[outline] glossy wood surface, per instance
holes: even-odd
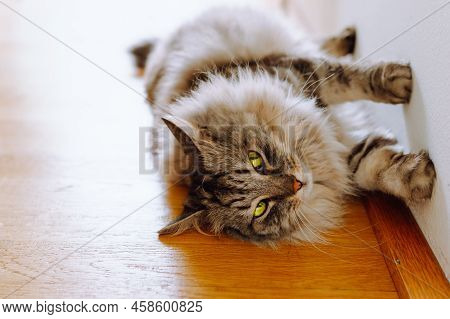
[[[400,201],[392,197],[382,194],[371,194],[365,201],[365,207],[375,231],[377,237],[380,243],[380,250],[385,257],[386,263],[393,279],[394,283],[401,298],[450,298],[450,285],[420,229],[413,217],[409,209]]]

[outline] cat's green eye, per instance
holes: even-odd
[[[259,217],[262,216],[265,212],[268,206],[266,201],[262,200],[257,205],[253,213],[254,218],[255,217]]]
[[[248,155],[250,162],[254,169],[258,171],[262,170],[264,166],[263,159],[260,154],[254,151],[250,151],[248,154]]]

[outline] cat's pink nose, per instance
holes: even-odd
[[[294,177],[293,188],[295,194],[299,189],[301,189],[303,185],[303,184],[295,178]]]

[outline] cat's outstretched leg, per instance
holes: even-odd
[[[330,81],[326,82],[320,89],[321,93],[321,99],[328,104],[334,104],[348,101],[364,99],[378,102],[396,104],[405,103],[409,102],[412,86],[412,73],[409,65],[398,64],[394,63],[384,63],[365,68],[350,65],[348,67],[339,65],[335,66],[330,65],[327,72],[330,76]]]
[[[394,63],[384,63],[366,67],[359,66],[358,64],[347,64],[325,60],[310,60],[298,58],[291,61],[290,63],[305,81],[300,88],[302,93],[320,99],[323,105],[335,104],[357,100],[371,100],[377,102],[396,104],[406,103],[410,100],[412,85],[412,73],[409,65]]]
[[[431,198],[433,188],[436,174],[433,163],[426,152],[422,151],[416,154],[403,154],[400,149],[395,138],[385,135],[374,134],[369,136],[354,146],[348,158],[349,166],[354,176],[354,180],[359,187],[366,190],[379,190],[383,192],[391,194],[403,199],[409,203],[417,203]]]
[[[353,54],[355,48],[356,40],[356,31],[354,27],[349,27],[344,30],[339,34],[335,36],[328,38],[323,41],[320,48],[329,54],[337,57],[341,57],[349,54]]]

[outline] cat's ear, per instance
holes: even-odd
[[[170,130],[177,140],[182,146],[184,152],[189,155],[194,154],[198,154],[199,150],[194,140],[194,129],[192,125],[186,121],[182,119],[173,116],[167,115],[161,118],[163,121]]]
[[[203,215],[204,211],[200,210],[191,214],[182,214],[178,219],[159,230],[159,235],[170,235],[174,236],[182,233],[190,229],[194,228],[201,231],[200,227],[202,215]]]

